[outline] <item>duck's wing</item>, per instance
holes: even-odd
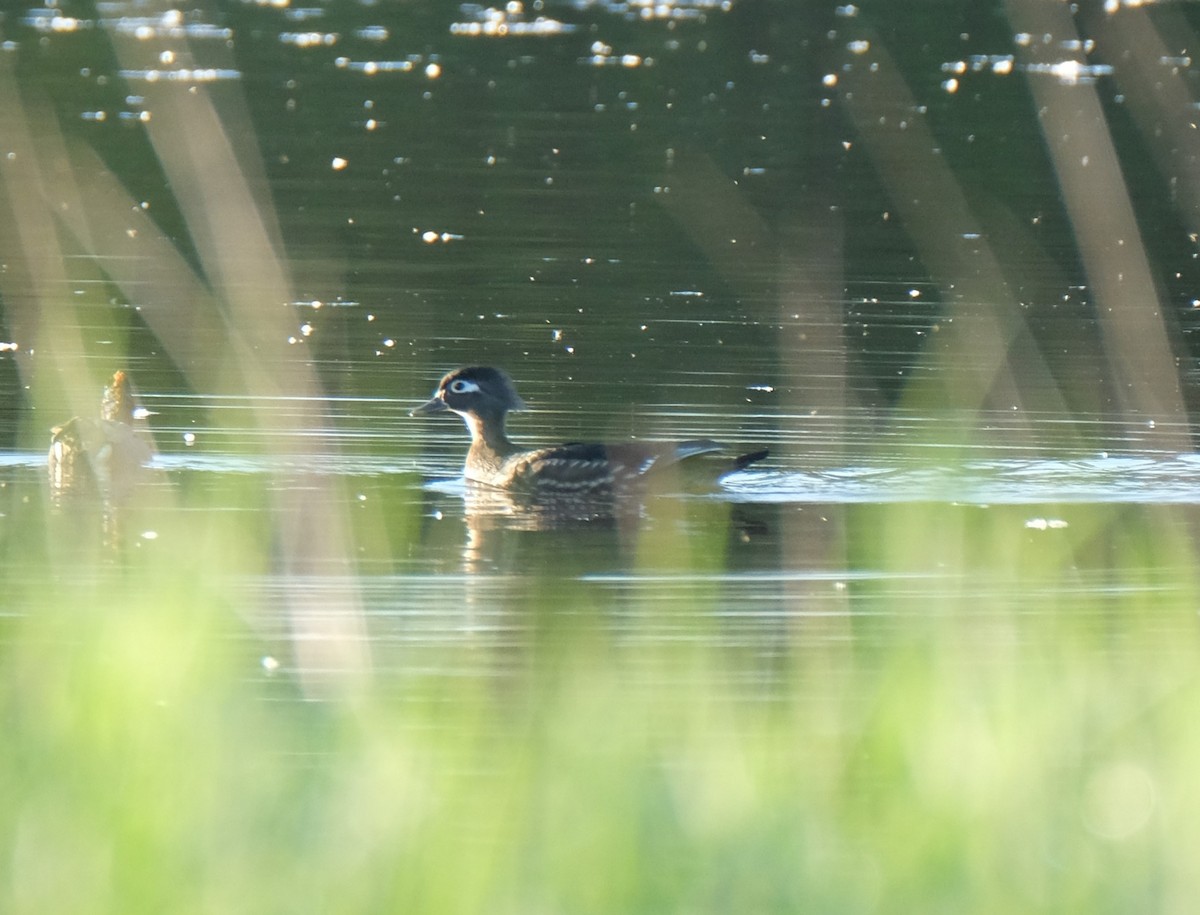
[[[563,445],[540,449],[517,455],[508,471],[509,485],[513,488],[546,492],[581,493],[592,493],[608,489],[622,477],[630,476],[631,472],[622,465],[614,463],[610,457],[608,447],[599,444],[569,443]]]
[[[710,440],[694,440],[680,443],[649,443],[633,442],[613,444],[583,443],[570,443],[525,453],[518,456],[513,463],[510,474],[513,483],[522,488],[584,492],[601,490],[616,485],[633,482],[660,468],[672,465],[695,456],[719,452],[722,446]]]
[[[723,448],[718,442],[702,439],[679,442],[637,442],[623,443],[604,446],[612,462],[627,469],[633,476],[642,476],[652,471],[668,467],[694,457],[722,452]]]
[[[733,458],[723,457],[727,449],[720,443],[706,438],[675,443],[615,445],[608,448],[615,459],[636,467],[637,476],[660,472],[686,462],[689,474],[694,473],[697,479],[707,478],[713,480],[742,469],[766,457],[768,453],[766,448],[742,454]],[[627,449],[629,457],[623,457]]]
[[[700,439],[681,442],[633,442],[613,444],[571,443],[522,453],[511,458],[505,473],[505,487],[524,491],[590,494],[603,492],[646,479],[660,471],[696,457],[722,453],[723,446],[712,440]],[[725,462],[726,466],[708,468],[707,475],[713,479],[746,466],[766,456],[766,451],[762,449]]]

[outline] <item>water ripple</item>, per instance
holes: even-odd
[[[1171,457],[1103,455],[1072,459],[1057,458],[976,460],[956,465],[878,463],[813,469],[744,470],[725,477],[710,497],[733,502],[850,504],[859,503],[939,502],[974,504],[1093,503],[1200,504],[1200,454],[1183,454]],[[459,468],[446,463],[391,456],[328,453],[279,455],[208,452],[181,452],[156,455],[151,466],[169,472],[268,475],[301,471],[319,475],[411,476],[425,479],[423,489],[462,497],[468,491],[461,476],[449,476]],[[39,452],[0,452],[0,468],[44,468],[46,455]]]
[[[1173,504],[1200,504],[1200,454],[1185,454],[1170,458],[1135,456],[1099,456],[1075,459],[1006,459],[968,462],[958,466],[853,466],[812,471],[745,471],[723,481],[726,495],[739,501],[756,502],[884,503],[926,501],[992,504],[1111,502]]]

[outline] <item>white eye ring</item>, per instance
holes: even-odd
[[[480,387],[477,383],[463,379],[456,379],[450,383],[449,387],[450,393],[457,394],[476,393],[480,391]]]

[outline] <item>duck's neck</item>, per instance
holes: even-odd
[[[471,434],[472,442],[470,451],[473,456],[503,458],[520,449],[506,436],[505,425],[505,413],[464,414],[463,418]]]

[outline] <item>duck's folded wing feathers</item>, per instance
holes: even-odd
[[[656,443],[625,443],[606,446],[610,460],[628,469],[631,473],[640,476],[656,470],[670,466],[693,457],[721,452],[724,447],[712,440],[702,439],[674,443],[670,442]]]
[[[625,443],[613,444],[571,443],[535,451],[521,456],[511,473],[514,482],[543,489],[560,489],[566,491],[590,491],[638,479],[653,471],[699,455],[721,452],[722,446],[712,440],[692,440],[679,443]]]
[[[524,454],[512,468],[511,476],[514,483],[539,489],[581,492],[599,489],[613,484],[624,468],[614,464],[605,446],[596,444],[571,443],[543,449]]]

